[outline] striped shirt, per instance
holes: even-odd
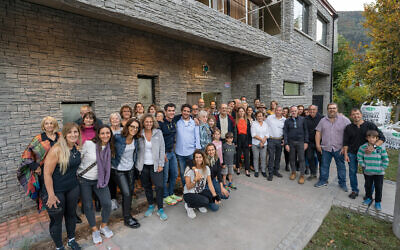
[[[384,175],[385,173],[385,169],[388,167],[389,161],[388,155],[386,150],[380,146],[377,146],[374,151],[370,154],[367,154],[365,151],[368,146],[368,142],[359,147],[359,149],[357,155],[358,162],[364,170],[364,174],[369,175]]]

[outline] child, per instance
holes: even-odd
[[[220,130],[217,128],[216,128],[212,136],[213,141],[211,142],[215,145],[216,149],[216,152],[219,159],[220,159],[220,163],[223,164],[222,144],[222,142],[220,138],[221,137]]]
[[[207,121],[208,124],[210,129],[211,129],[211,132],[214,133],[214,131],[216,128],[216,120],[214,116],[210,116]]]
[[[233,137],[234,137],[232,132],[227,132],[225,136],[226,141],[223,145],[223,155],[224,165],[223,163],[221,172],[223,176],[223,182],[225,186],[226,184],[226,178],[228,175],[228,180],[229,182],[227,186],[232,189],[236,189],[236,187],[232,182],[232,176],[234,172],[235,163],[236,157],[236,150],[235,146],[233,142]]]
[[[362,166],[364,174],[365,179],[366,197],[367,199],[362,203],[369,206],[372,202],[372,186],[375,185],[375,208],[377,211],[381,211],[381,204],[383,184],[383,178],[385,173],[385,169],[387,168],[389,161],[388,155],[385,149],[380,146],[377,146],[376,143],[379,139],[377,131],[373,130],[369,130],[366,134],[368,142],[362,145],[359,149],[357,155],[358,162]],[[368,147],[374,148],[372,152],[368,154],[366,151]]]

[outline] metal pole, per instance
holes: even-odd
[[[245,0],[245,11],[246,15],[245,13],[246,17],[246,24],[248,24],[248,1],[250,0]]]
[[[397,236],[396,237],[400,239],[400,181],[397,181],[396,184],[395,200],[394,213],[393,211],[394,218],[392,226],[393,233]],[[399,154],[398,163],[397,180],[400,180],[400,152]]]

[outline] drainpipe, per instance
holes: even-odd
[[[332,17],[333,17],[332,28],[332,40],[331,57],[331,68],[330,91],[330,102],[333,102],[333,81],[334,63],[334,48],[335,34],[334,29],[335,31],[335,21],[338,17],[338,14],[336,13],[334,13]]]

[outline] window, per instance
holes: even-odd
[[[74,122],[80,118],[81,118],[80,111],[81,106],[86,105],[92,106],[93,103],[89,101],[90,102],[63,102],[62,101],[61,106],[63,117],[63,124],[65,124],[68,122]]]
[[[316,38],[317,42],[318,42],[324,45],[327,45],[327,23],[323,18],[318,15],[317,20],[316,34]]]
[[[309,12],[309,8],[308,4],[300,0],[295,0],[294,3],[294,27],[304,32],[304,33],[308,33],[308,22]]]
[[[300,96],[300,83],[288,82],[285,81],[284,84],[284,95],[287,96]]]

